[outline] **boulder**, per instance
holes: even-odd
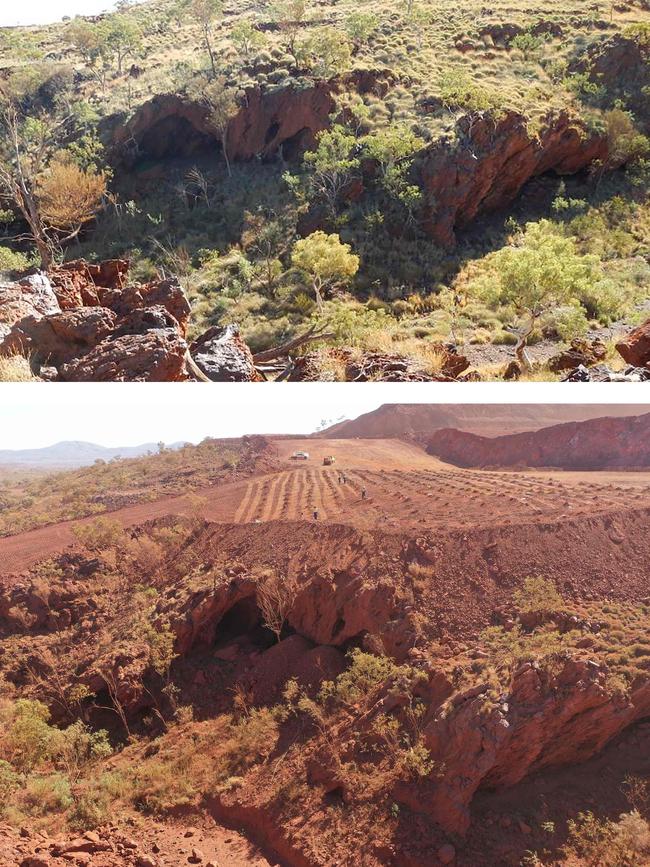
[[[114,259],[95,264],[80,260],[69,262],[55,268],[49,273],[57,296],[62,309],[70,309],[81,306],[92,306],[101,304],[98,289],[122,289],[125,284],[130,263],[126,260]]]
[[[190,354],[201,371],[212,381],[225,382],[251,382],[260,379],[256,372],[252,354],[249,348],[240,337],[238,328],[232,324],[225,327],[215,326],[209,329],[190,346]]]
[[[650,319],[638,327],[634,329],[623,339],[616,344],[616,348],[619,353],[628,364],[637,367],[650,366]]]
[[[80,260],[53,269],[51,278],[38,274],[17,283],[0,285],[0,355],[27,355],[36,372],[41,372],[44,380],[89,381],[174,381],[201,377],[200,371],[186,372],[186,364],[193,366],[184,337],[189,320],[190,306],[181,286],[176,279],[155,280],[142,284],[126,285],[129,263],[124,260],[109,260],[96,265]],[[247,362],[252,368],[252,355],[242,342],[239,355],[248,354]]]
[[[60,367],[60,376],[63,381],[90,381],[151,382],[182,381],[189,379],[185,371],[187,344],[174,327],[149,331],[144,334],[128,334],[118,337],[110,337],[98,344],[88,353]]]
[[[560,174],[572,174],[607,156],[607,140],[605,134],[590,131],[581,119],[565,111],[548,113],[539,132],[531,131],[528,117],[513,110],[503,111],[497,119],[488,113],[466,115],[460,118],[453,138],[442,138],[422,152],[415,178],[429,203],[422,213],[424,230],[435,240],[446,247],[455,244],[455,229],[467,226],[478,214],[500,209],[514,200],[525,183],[535,176],[551,171]]]
[[[39,362],[55,366],[78,357],[94,347],[113,331],[117,317],[111,310],[101,307],[79,307],[42,317],[28,316],[15,324],[11,331],[0,344],[0,354],[12,354],[34,355]]]
[[[571,341],[570,347],[561,351],[549,359],[548,366],[551,371],[556,372],[573,369],[580,365],[588,367],[603,361],[607,354],[607,348],[603,342],[597,338],[591,341],[583,338],[576,338]]]
[[[621,372],[614,371],[605,364],[599,364],[590,368],[580,365],[576,368],[568,373],[562,380],[564,382],[644,382],[650,380],[650,367],[639,367],[629,366]]]
[[[162,280],[155,280],[145,284],[136,283],[122,290],[110,290],[101,293],[101,299],[103,304],[109,307],[121,316],[125,316],[134,311],[154,306],[163,307],[173,316],[184,337],[186,333],[191,308],[183,289],[178,281],[174,278]]]
[[[0,339],[8,334],[14,324],[28,316],[39,317],[61,313],[59,302],[49,279],[45,274],[39,273],[25,277],[18,282],[0,283]]]

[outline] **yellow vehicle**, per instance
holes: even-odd
[[[335,457],[331,455],[329,455],[324,457],[323,461],[323,465],[328,466],[332,466],[335,462]]]

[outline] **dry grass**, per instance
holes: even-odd
[[[0,356],[0,382],[34,382],[40,380],[32,372],[29,361],[26,357],[17,354],[9,356]]]

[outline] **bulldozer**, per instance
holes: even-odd
[[[325,466],[329,466],[334,465],[335,461],[335,457],[331,455],[330,455],[323,457],[323,465]]]

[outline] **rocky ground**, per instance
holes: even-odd
[[[193,341],[186,340],[191,308],[180,283],[173,279],[157,280],[144,284],[129,282],[127,260],[110,260],[97,265],[78,260],[59,267],[50,274],[36,273],[14,283],[0,284],[0,358],[26,357],[34,377],[48,381],[261,381],[268,378],[304,381],[320,379],[324,354],[341,370],[346,381],[471,381],[483,378],[477,367],[503,363],[500,375],[507,379],[518,379],[527,372],[509,349],[493,347],[457,347],[452,344],[431,344],[441,358],[435,369],[427,372],[418,361],[396,354],[333,348],[314,354],[306,346],[320,336],[313,328],[297,339],[254,356],[234,326],[211,327]],[[604,361],[608,352],[599,335],[573,341],[569,348],[558,350],[557,344],[546,342],[531,349],[534,366],[545,368],[569,381],[644,381],[650,378],[649,320],[634,330],[617,327],[617,350],[628,365],[622,370],[612,370]]]
[[[0,826],[0,866],[7,867],[55,867],[62,865],[74,865],[96,867],[177,867],[194,864],[203,867],[265,867],[276,862],[267,860],[252,843],[236,831],[231,831],[205,817],[195,824],[173,822],[142,821],[136,817],[127,819],[119,824],[106,825],[76,836],[68,834],[51,835],[46,831],[32,832],[25,828],[18,832],[10,826]]]

